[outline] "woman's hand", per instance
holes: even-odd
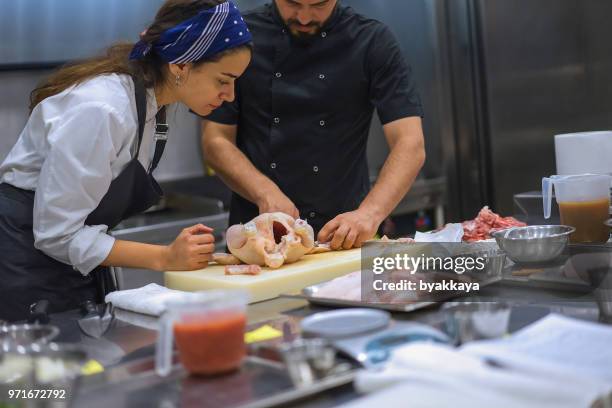
[[[212,259],[212,254],[215,248],[214,243],[214,236],[210,233],[214,230],[201,224],[199,224],[183,230],[172,243],[165,248],[164,264],[163,269],[167,271],[195,270],[205,268]]]

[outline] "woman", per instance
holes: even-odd
[[[116,240],[107,232],[122,220],[155,204],[163,195],[151,174],[160,159],[165,142],[165,106],[179,101],[200,115],[206,115],[226,101],[234,100],[234,80],[244,72],[251,59],[251,35],[234,3],[214,0],[168,0],[159,10],[153,23],[141,36],[141,41],[134,45],[117,45],[110,48],[106,56],[63,68],[32,92],[29,119],[19,139],[0,168],[0,319],[16,320],[25,318],[32,303],[45,298],[50,302],[50,312],[57,312],[77,307],[87,300],[101,301],[104,294],[103,282],[108,282],[108,265],[157,270],[192,270],[205,267],[214,249],[214,239],[209,228],[200,224],[183,230],[171,245],[163,246]]]

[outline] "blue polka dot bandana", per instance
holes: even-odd
[[[142,40],[136,43],[130,54],[130,60],[139,60],[153,50],[164,60],[169,63],[176,64],[195,62],[212,56],[228,49],[234,48],[252,41],[252,36],[239,11],[233,2],[227,1],[212,8],[204,10],[193,17],[163,32],[158,40],[151,44]]]

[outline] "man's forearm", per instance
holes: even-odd
[[[219,175],[224,182],[234,191],[246,199],[254,203],[258,203],[263,195],[272,190],[279,188],[268,177],[261,173],[239,149],[231,141],[219,137],[204,143],[204,152],[207,162]]]
[[[425,153],[422,138],[418,137],[412,138],[400,138],[395,145],[393,145],[381,171],[375,185],[360,206],[360,210],[368,211],[373,217],[382,222],[389,215],[408,192],[422,167],[425,161]]]

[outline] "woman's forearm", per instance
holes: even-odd
[[[158,271],[166,271],[167,250],[167,246],[161,245],[148,244],[136,242],[120,240],[116,240],[107,258],[102,262],[102,266],[113,266],[131,268],[137,268],[148,269]]]

